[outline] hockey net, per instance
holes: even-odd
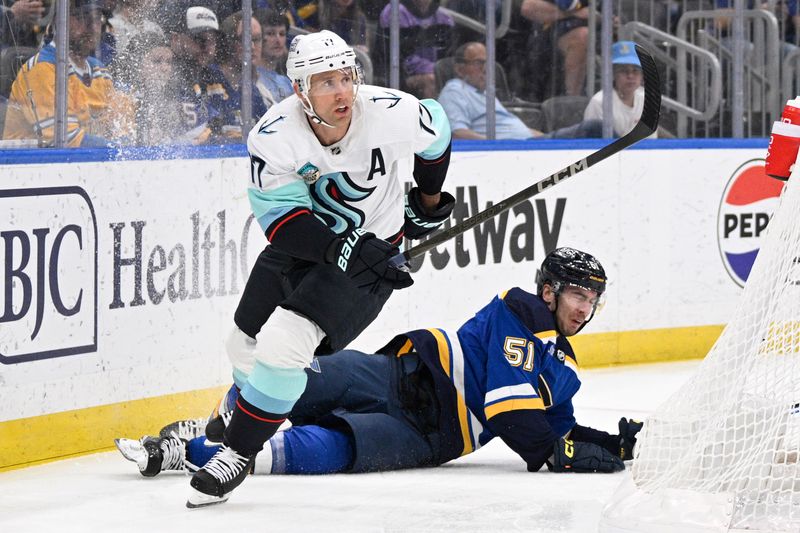
[[[800,318],[800,177],[797,172],[785,186],[779,206],[772,218],[734,316],[692,378],[646,420],[638,442],[630,478],[622,485],[602,514],[600,531],[695,532],[753,531],[800,532]]]

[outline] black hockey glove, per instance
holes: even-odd
[[[596,444],[560,438],[554,445],[554,453],[552,458],[547,461],[548,469],[554,472],[574,472],[583,473],[596,472],[609,473],[624,470],[624,464],[622,460],[612,454],[604,448]]]
[[[390,258],[399,253],[398,247],[392,245],[361,228],[356,228],[344,237],[334,240],[329,247],[326,256],[326,261],[339,267],[346,275],[350,277],[359,288],[374,293],[382,283],[394,289],[403,289],[412,285],[413,281],[409,273],[395,269],[389,266],[388,262]]]
[[[455,198],[449,193],[442,191],[439,203],[435,211],[428,215],[422,205],[419,188],[413,187],[409,191],[406,197],[404,232],[406,238],[413,239],[419,239],[438,229],[450,216],[455,206]]]
[[[619,457],[624,460],[633,460],[633,455],[634,447],[637,441],[636,436],[643,426],[643,422],[633,420],[629,420],[623,417],[619,421],[618,425],[619,431]]]

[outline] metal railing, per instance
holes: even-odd
[[[741,66],[735,59],[734,41],[725,20],[735,21],[735,10],[703,10],[684,13],[678,22],[675,34],[677,38],[706,50],[715,55],[722,66],[724,78],[731,82],[723,85],[721,114],[716,121],[687,119],[686,123],[679,126],[689,136],[734,136],[736,125],[744,125],[744,136],[768,136],[770,124],[780,112],[782,107],[780,81],[780,36],[777,19],[771,12],[763,9],[742,10],[744,51]],[[678,70],[692,77],[698,69],[683,53],[679,58]],[[689,102],[702,98],[705,88],[696,82],[696,89],[687,97]],[[741,83],[741,94],[737,94],[737,83]]]
[[[663,66],[666,72],[665,79],[676,81],[675,86],[668,89],[662,97],[662,104],[665,109],[674,111],[677,115],[677,136],[684,137],[688,134],[687,120],[708,121],[715,117],[719,111],[722,94],[722,70],[719,60],[711,52],[672,35],[643,23],[634,21],[626,23],[620,30],[620,38],[624,40],[633,40],[647,47],[659,64]],[[686,67],[689,62],[694,66],[691,76]]]
[[[485,35],[487,32],[487,25],[470,17],[456,11],[443,7],[447,4],[443,2],[442,10],[453,18],[456,24],[460,25]],[[512,0],[502,0],[495,3],[501,7],[500,22],[494,30],[495,38],[499,39],[505,36],[509,29],[512,12]]]

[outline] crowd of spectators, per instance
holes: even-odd
[[[221,143],[242,141],[242,69],[243,61],[241,0],[70,0],[70,19],[67,141],[70,146],[92,146],[113,143],[157,144],[174,143]],[[290,26],[309,31],[327,29],[336,32],[371,63],[372,83],[389,86],[390,29],[391,7],[388,0],[253,0],[252,39],[252,112],[254,119],[294,92],[285,70]],[[456,138],[484,138],[485,120],[483,110],[485,53],[482,35],[458,25],[438,0],[399,0],[400,88],[423,98],[441,98],[451,120]],[[510,93],[528,102],[541,102],[553,96],[574,95],[586,98],[586,68],[588,51],[587,0],[514,0],[510,29],[497,43],[497,60],[506,71]],[[54,0],[0,0],[0,48],[32,47],[38,51],[19,69],[9,94],[0,94],[0,131],[5,139],[36,139],[42,146],[52,144],[54,126],[55,35]],[[602,97],[600,92],[590,99],[583,121],[570,130],[542,133],[496,102],[497,138],[597,136]],[[630,61],[633,52],[614,66],[614,130],[619,135],[640,111],[641,69]],[[485,20],[485,0],[448,0],[446,7],[480,21]],[[455,57],[453,80],[437,79],[439,61]],[[789,0],[784,9],[788,20],[797,21],[797,0]],[[728,7],[728,0],[715,0],[718,8]]]

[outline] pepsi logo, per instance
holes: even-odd
[[[762,236],[778,204],[780,195],[785,183],[765,175],[765,159],[753,159],[742,164],[733,174],[727,184],[721,199],[717,222],[718,243],[723,264],[734,282],[742,288],[745,284],[760,248]]]

